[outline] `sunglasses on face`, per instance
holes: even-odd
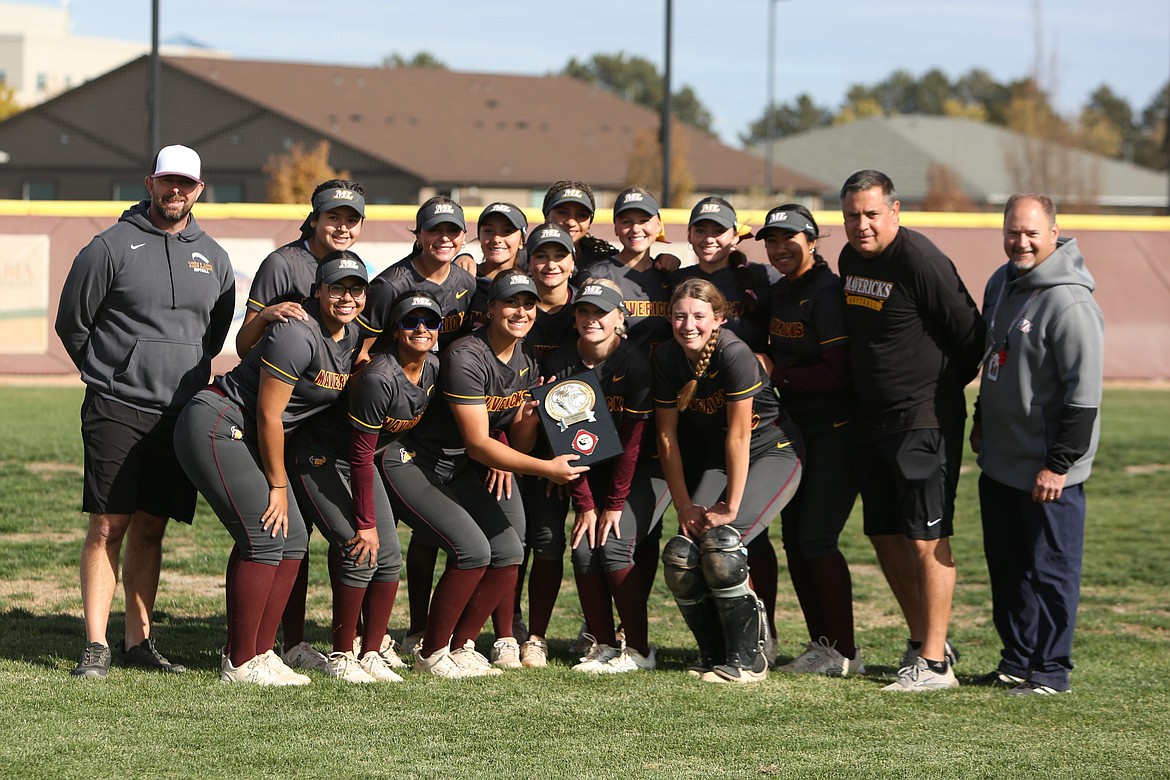
[[[363,299],[366,295],[368,285],[363,283],[353,284],[354,285],[330,284],[327,289],[329,297],[334,300],[340,300],[347,291],[354,301]]]
[[[441,319],[433,314],[417,316],[413,315],[408,315],[399,320],[398,324],[401,329],[405,331],[416,331],[420,325],[428,331],[438,331],[441,325]]]

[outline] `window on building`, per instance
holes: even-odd
[[[208,185],[207,190],[203,197],[207,202],[220,203],[235,203],[244,202],[244,188],[242,182],[222,181],[218,181],[213,185]]]
[[[48,75],[42,72],[38,72],[36,76],[36,91],[39,93],[46,91],[48,84]]]
[[[116,201],[131,201],[136,202],[145,199],[148,195],[147,190],[141,181],[134,182],[128,181],[126,182],[115,182],[112,188],[112,199]]]
[[[28,180],[23,183],[23,199],[28,200],[55,200],[57,197],[57,184],[55,181],[43,180]]]

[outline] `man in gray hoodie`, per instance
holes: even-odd
[[[986,287],[983,310],[988,329],[981,385],[971,443],[982,471],[979,487],[985,551],[992,590],[994,623],[1003,645],[998,668],[976,681],[980,684],[1007,687],[1011,695],[1049,695],[1070,691],[1071,652],[1079,595],[1085,520],[1084,488],[1098,444],[1103,368],[1103,317],[1092,295],[1095,284],[1074,239],[1060,239],[1052,200],[1045,195],[1023,194],[1010,197],[1004,212],[1004,247],[1009,261],[993,274]]]
[[[116,224],[97,236],[77,255],[63,286],[55,329],[87,387],[81,410],[84,468],[83,512],[89,512],[89,525],[81,556],[81,590],[87,638],[74,676],[105,678],[112,659],[105,635],[124,541],[126,548],[122,577],[126,603],[125,635],[120,659],[122,664],[172,673],[186,671],[157,652],[150,629],[160,571],[162,542],[168,518],[192,522],[196,492],[179,464],[172,445],[175,420],[189,399],[209,381],[212,358],[221,350],[232,320],[235,300],[234,274],[226,252],[202,231],[190,211],[204,189],[199,155],[185,146],[168,146],[160,151],[145,182],[149,198],[126,210]]]

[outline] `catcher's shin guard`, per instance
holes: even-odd
[[[700,658],[698,666],[710,670],[725,661],[725,653],[722,629],[718,613],[701,568],[701,559],[699,549],[691,539],[678,535],[669,540],[663,549],[664,578],[676,601],[684,620],[694,635],[699,648]]]
[[[726,648],[726,662],[714,670],[723,678],[739,682],[748,682],[763,679],[766,674],[767,665],[764,649],[768,636],[763,604],[750,587],[747,555],[739,533],[731,526],[722,526],[710,530],[703,536],[700,547],[703,572],[717,609]]]

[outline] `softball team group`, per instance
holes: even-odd
[[[738,243],[752,237],[725,200],[711,196],[694,205],[687,235],[698,264],[680,269],[676,256],[651,252],[664,233],[655,196],[639,187],[624,190],[612,206],[616,247],[590,233],[597,206],[591,187],[580,181],[555,182],[543,202],[544,224],[529,226],[520,207],[496,202],[483,209],[472,241],[459,203],[432,197],[417,212],[413,253],[371,280],[355,249],[365,216],[365,192],[352,180],[330,180],[317,187],[300,237],[268,255],[255,276],[236,344],[242,362],[191,399],[176,423],[175,444],[182,466],[235,540],[226,575],[228,631],[220,679],[262,685],[307,685],[306,667],[352,683],[397,682],[409,662],[416,673],[459,679],[549,663],[548,627],[560,588],[567,545],[584,620],[572,669],[591,675],[655,669],[646,605],[661,560],[666,581],[699,648],[689,673],[709,682],[758,682],[774,664],[777,561],[768,528],[777,516],[792,583],[808,624],[808,645],[780,671],[848,676],[865,670],[854,639],[849,569],[836,543],[858,492],[850,463],[852,407],[841,283],[817,252],[818,228],[807,208],[790,203],[771,210],[753,239],[763,242],[770,265],[749,263]],[[592,371],[620,438],[621,455],[588,468],[574,455],[556,455],[544,437],[532,391],[540,385]],[[333,602],[331,650],[324,654],[304,640],[309,536],[315,528],[328,542]],[[404,565],[395,523],[412,529],[404,570],[410,583],[406,639],[399,645],[386,634]],[[661,519],[673,502],[680,528],[663,543]],[[490,618],[492,637],[486,657],[475,645]],[[432,590],[439,549],[445,566]]]

